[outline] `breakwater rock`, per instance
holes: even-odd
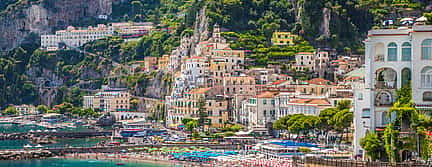
[[[0,151],[0,160],[15,160],[26,159],[30,159],[45,158],[52,157],[53,155],[50,151],[46,150],[26,150],[12,151],[8,150],[6,151]]]

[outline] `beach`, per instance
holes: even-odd
[[[147,153],[143,154],[131,153],[118,154],[98,153],[83,153],[79,154],[67,154],[61,157],[56,157],[59,158],[70,159],[93,160],[103,160],[115,162],[138,163],[154,164],[158,165],[169,166],[183,166],[187,167],[194,166],[203,166],[204,164],[189,162],[182,161],[170,160],[168,155],[157,154],[159,155],[154,154],[152,155]],[[207,166],[209,165],[204,165]]]

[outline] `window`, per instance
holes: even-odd
[[[387,112],[382,112],[382,125],[387,125],[389,122],[387,115]]]
[[[388,47],[388,61],[397,61],[397,44],[393,42],[389,44]]]
[[[432,67],[425,67],[421,72],[421,87],[424,88],[432,88]]]
[[[264,116],[266,116],[266,110],[264,110],[263,113]]]
[[[423,95],[423,101],[432,101],[432,92],[424,92]]]
[[[426,60],[432,60],[432,39],[427,39],[423,41],[421,45],[421,59]]]
[[[411,44],[407,42],[405,42],[404,44],[403,42],[402,49],[402,61],[411,61]]]
[[[266,103],[267,105],[267,102],[265,98],[263,101],[264,106]]]
[[[366,108],[368,109],[363,109],[362,112],[362,118],[370,118],[370,109]]]
[[[363,100],[363,93],[359,93],[358,101],[359,100]]]
[[[271,100],[271,104],[274,105],[275,104],[275,100]]]

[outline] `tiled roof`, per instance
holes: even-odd
[[[189,93],[194,94],[201,94],[205,93],[211,89],[212,88],[194,88],[196,89],[192,89]]]
[[[275,81],[274,81],[270,84],[274,85],[278,85],[286,82],[286,80],[277,80]]]
[[[276,95],[280,92],[271,92],[267,91],[262,93],[258,95],[257,94],[257,98],[272,98],[276,96],[274,95]]]
[[[309,104],[324,105],[330,105],[330,103],[325,99],[296,99],[289,102],[292,103],[305,104]]]
[[[322,78],[316,78],[312,79],[306,82],[310,84],[321,85],[334,85],[334,83],[328,80],[326,80]]]
[[[204,59],[204,57],[196,56],[192,57],[189,59]]]

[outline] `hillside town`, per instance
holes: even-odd
[[[269,50],[273,47],[296,47],[295,52],[290,55],[275,56],[278,62],[259,66],[251,56],[251,51],[234,46],[224,28],[218,24],[210,25],[202,10],[198,15],[192,32],[181,35],[179,46],[172,48],[171,53],[160,56],[147,56],[139,60],[120,63],[116,62],[113,69],[125,69],[111,72],[110,76],[102,81],[102,88],[94,89],[78,87],[87,91],[76,95],[82,108],[66,103],[49,106],[26,104],[11,104],[2,112],[1,124],[11,124],[20,130],[1,129],[0,140],[23,140],[25,144],[11,148],[0,144],[0,151],[7,150],[47,150],[51,152],[38,152],[33,154],[81,159],[109,159],[124,165],[123,161],[145,160],[159,162],[182,162],[184,166],[220,165],[227,166],[336,166],[340,162],[347,166],[382,166],[395,164],[405,166],[409,163],[430,166],[432,135],[430,127],[432,123],[429,112],[432,108],[432,26],[426,24],[426,17],[421,17],[395,28],[371,29],[364,41],[364,53],[339,52],[333,48],[319,48],[297,47],[306,43],[304,38],[288,31],[274,31],[271,36]],[[70,26],[53,34],[43,34],[40,38],[40,49],[49,53],[71,50],[84,54],[97,55],[86,49],[85,44],[116,38],[124,39],[124,43],[135,42],[156,32],[165,31],[171,34],[171,28],[163,28],[150,22],[119,22],[81,28]],[[129,85],[117,84],[119,76],[141,75],[153,80],[159,74],[164,76],[163,81],[169,93],[159,98],[138,94],[134,91],[147,91],[136,84],[132,92]],[[70,143],[62,138],[85,138],[85,142]],[[10,153],[9,159],[19,159],[20,155]],[[163,82],[157,82],[146,86],[159,87]],[[54,87],[58,85],[52,82],[41,88]],[[68,150],[79,149],[79,154]],[[25,126],[32,126],[28,129],[21,130]]]

